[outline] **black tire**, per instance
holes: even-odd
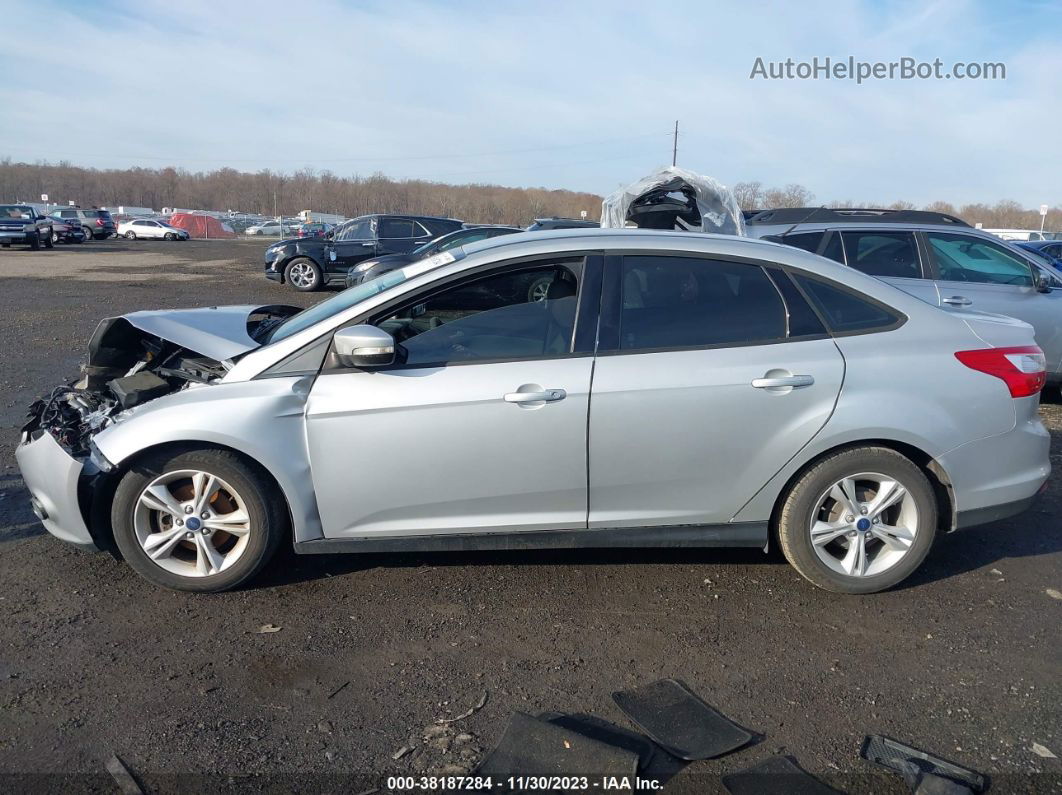
[[[820,588],[837,593],[870,594],[891,588],[909,576],[922,564],[932,545],[936,534],[938,505],[933,488],[923,471],[909,459],[894,450],[881,447],[856,447],[842,450],[828,456],[806,471],[791,487],[783,498],[778,525],[778,538],[786,559],[805,578]],[[857,577],[835,571],[819,559],[811,539],[811,523],[821,497],[834,483],[858,473],[879,473],[897,481],[904,486],[917,507],[918,523],[913,542],[900,560],[878,575]]]
[[[52,249],[54,245],[55,232],[51,232],[44,235],[42,241],[43,244],[46,249]],[[41,235],[39,233],[38,238],[41,239]]]
[[[323,275],[321,269],[313,260],[306,257],[296,257],[288,263],[285,268],[284,275],[285,281],[295,289],[301,292],[311,292],[319,290],[323,285]],[[309,266],[309,271],[312,277],[312,281],[304,282],[300,280],[298,282],[292,280],[292,272],[296,267],[301,268]]]
[[[31,250],[39,250],[41,246],[40,234],[36,233],[29,238],[29,245]]]
[[[60,242],[60,238],[59,233],[53,230],[51,236],[51,240],[53,244]]]
[[[94,239],[93,231],[88,227],[83,227],[83,231],[85,235],[85,242],[88,242]]]
[[[527,302],[540,302],[546,300],[549,286],[554,279],[553,275],[539,277],[530,283],[528,289]]]
[[[220,592],[237,587],[257,574],[273,556],[281,540],[288,531],[287,511],[274,486],[263,472],[230,451],[208,448],[182,451],[163,451],[146,457],[133,466],[120,481],[112,501],[111,518],[115,541],[125,560],[137,573],[155,584],[177,590],[204,593]],[[246,547],[235,563],[216,574],[204,576],[182,576],[159,566],[147,555],[137,538],[133,519],[138,500],[146,487],[156,478],[166,473],[184,469],[195,469],[215,475],[229,484],[240,495],[250,519],[250,532]]]
[[[170,242],[175,241],[177,236],[173,233],[165,233],[163,238],[167,241],[172,241]]]

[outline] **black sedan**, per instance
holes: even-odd
[[[346,280],[346,287],[352,287],[404,266],[410,263],[472,242],[525,231],[521,228],[501,226],[474,226],[457,230],[433,239],[408,253],[384,255],[363,261],[349,270]]]

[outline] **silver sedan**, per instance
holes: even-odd
[[[56,537],[88,547],[116,549],[142,576],[167,587],[202,592],[232,588],[254,576],[285,540],[301,553],[603,547],[779,546],[796,569],[812,583],[839,593],[871,593],[898,584],[922,563],[937,533],[1004,518],[1026,508],[1049,477],[1048,435],[1037,416],[1046,363],[1027,324],[1001,316],[941,311],[872,277],[793,248],[745,238],[636,230],[569,230],[508,236],[451,250],[335,295],[302,312],[286,306],[246,306],[135,313],[100,323],[81,382],[57,389],[34,404],[17,455],[37,515]]]

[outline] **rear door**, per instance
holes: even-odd
[[[919,248],[916,235],[913,231],[871,229],[847,229],[833,232],[833,236],[840,239],[834,242],[835,250],[843,250],[843,262],[854,269],[879,278],[930,304],[937,305],[939,301],[937,287],[931,276],[929,264],[924,261]]]
[[[378,251],[380,255],[408,253],[431,239],[429,233],[421,224],[410,218],[390,216],[384,216],[379,219],[377,233]]]
[[[1057,374],[1062,368],[1062,291],[1040,292],[1034,284],[1032,263],[1004,244],[962,233],[926,231],[923,235],[937,275],[941,306],[953,309],[969,309],[1012,316],[1031,324],[1034,328],[1037,343],[1045,351],[1049,371]]]
[[[783,272],[756,264],[664,254],[606,258],[599,354],[595,363],[589,431],[590,528],[727,523],[768,480],[822,428],[835,404],[845,371],[842,357],[817,316]]]

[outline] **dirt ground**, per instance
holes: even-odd
[[[756,734],[754,745],[716,760],[690,764],[667,784],[666,792],[718,791],[719,777],[775,754],[789,755],[821,779],[850,792],[904,792],[899,778],[878,774],[857,756],[865,733],[886,734],[986,773],[997,792],[1062,792],[1062,757],[1062,479],[1055,475],[1041,502],[1024,516],[941,538],[920,572],[891,593],[845,598],[814,589],[778,558],[757,551],[547,552],[320,557],[284,553],[253,586],[234,593],[201,597],[157,589],[107,555],[83,553],[47,536],[32,515],[12,456],[26,405],[75,372],[98,319],[138,309],[257,302],[307,304],[317,299],[264,280],[259,269],[263,242],[105,242],[37,251],[0,251],[0,737],[0,777],[11,790],[115,790],[103,762],[116,753],[149,791],[384,791],[387,775],[470,767],[498,741],[512,712],[584,712],[630,726],[611,700],[611,692],[666,676],[681,678],[715,707]],[[1062,457],[1062,405],[1054,397],[1043,408],[1057,468]],[[452,724],[435,724],[482,703],[482,707]]]

